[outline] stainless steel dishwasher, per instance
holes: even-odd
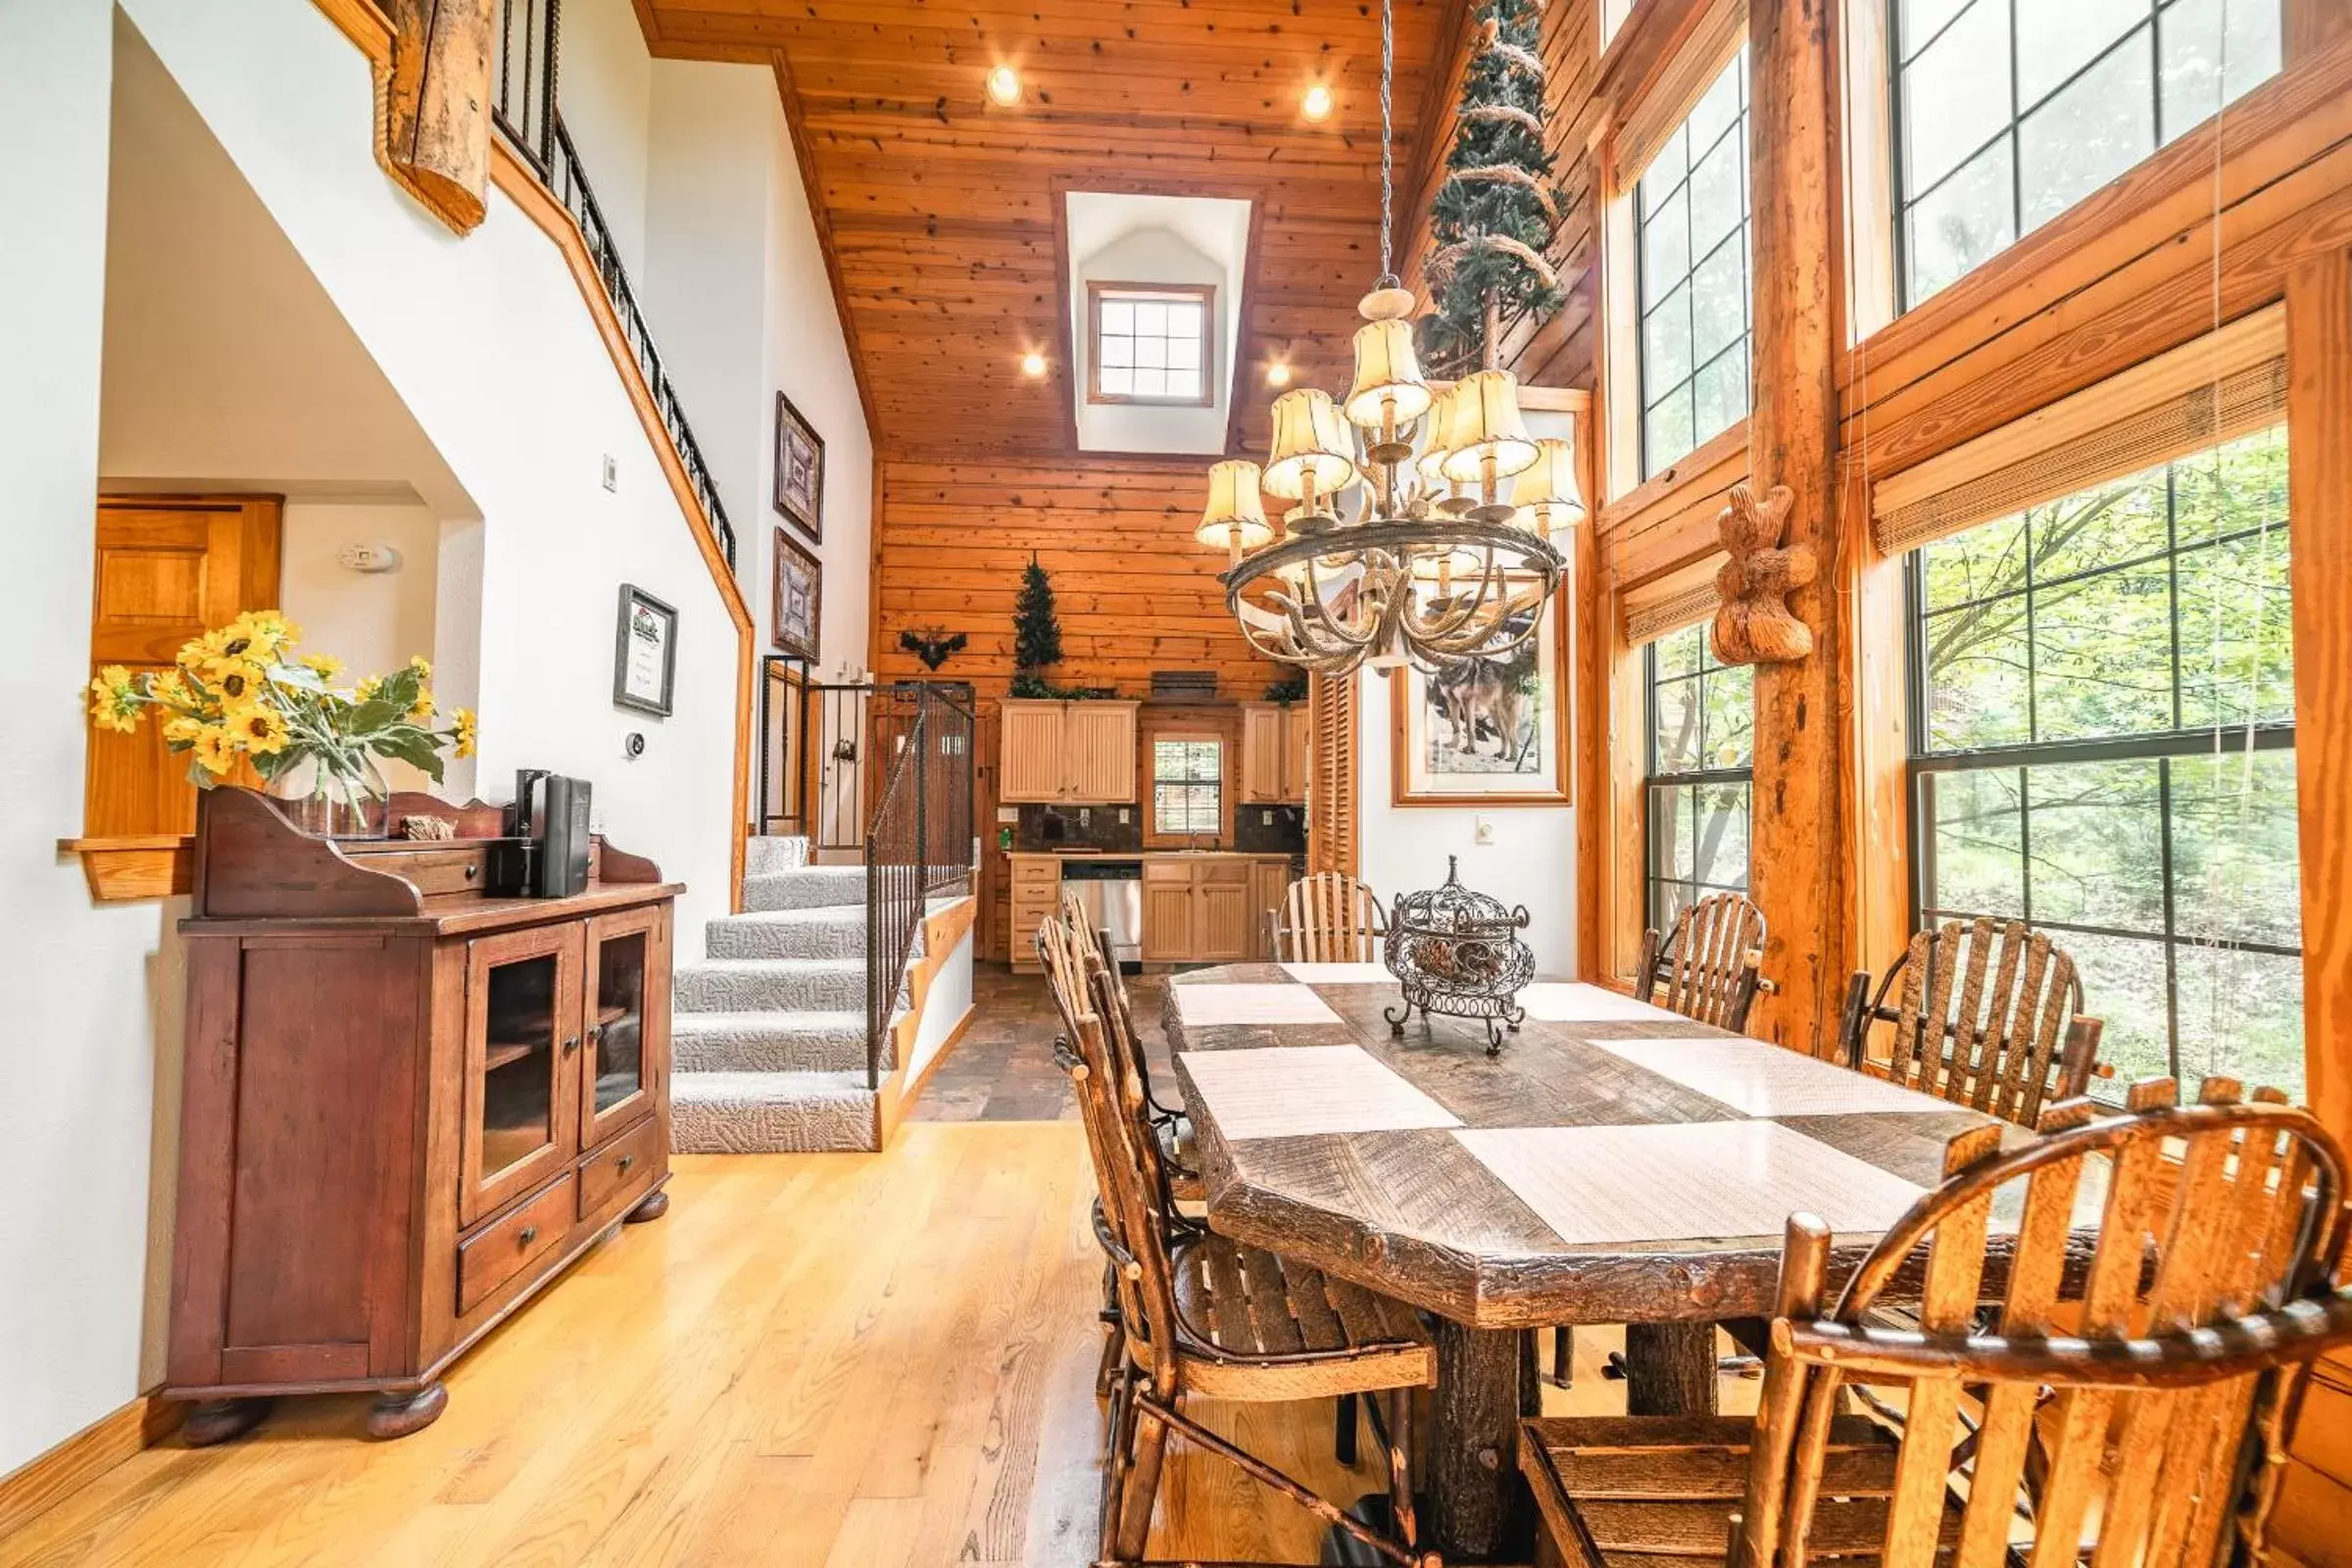
[[[1091,928],[1106,933],[1110,958],[1124,966],[1141,966],[1142,864],[1140,860],[1089,858],[1064,858],[1060,869],[1061,883],[1077,897]]]

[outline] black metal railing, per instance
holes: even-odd
[[[543,182],[550,178],[555,147],[556,70],[560,0],[502,0],[496,74],[493,83],[492,121],[511,146],[534,169]]]
[[[661,422],[675,451],[686,481],[710,524],[731,570],[736,564],[736,537],[631,286],[617,248],[557,106],[559,0],[501,0],[498,66],[493,80],[492,120],[500,134],[553,193],[575,221]]]
[[[931,899],[972,890],[974,710],[941,686],[917,684],[873,688],[870,707],[879,716],[868,732],[882,741],[873,762],[883,772],[878,797],[863,834],[866,903],[868,1089],[877,1089],[904,977]]]

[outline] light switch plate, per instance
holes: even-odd
[[[1261,811],[1261,826],[1271,827],[1274,823],[1275,814],[1271,809]]]
[[[1483,846],[1492,846],[1494,841],[1493,817],[1485,814],[1478,814],[1474,819],[1474,843]]]
[[[1118,824],[1127,826],[1131,821],[1131,811],[1129,808],[1121,807],[1118,810]]]
[[[616,492],[618,487],[618,476],[616,460],[609,454],[602,457],[601,479],[603,487],[610,492]]]
[[[1002,806],[997,808],[997,821],[1001,824],[1017,824],[1019,820],[1019,811],[1017,807]]]

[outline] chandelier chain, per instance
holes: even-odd
[[[1394,44],[1393,0],[1382,0],[1382,49],[1379,96],[1381,119],[1381,282],[1383,286],[1395,286],[1393,243],[1393,113],[1392,92]]]

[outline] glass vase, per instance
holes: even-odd
[[[388,835],[390,790],[373,756],[365,752],[345,753],[306,753],[268,781],[268,792],[289,822],[306,833],[329,839],[381,839]]]

